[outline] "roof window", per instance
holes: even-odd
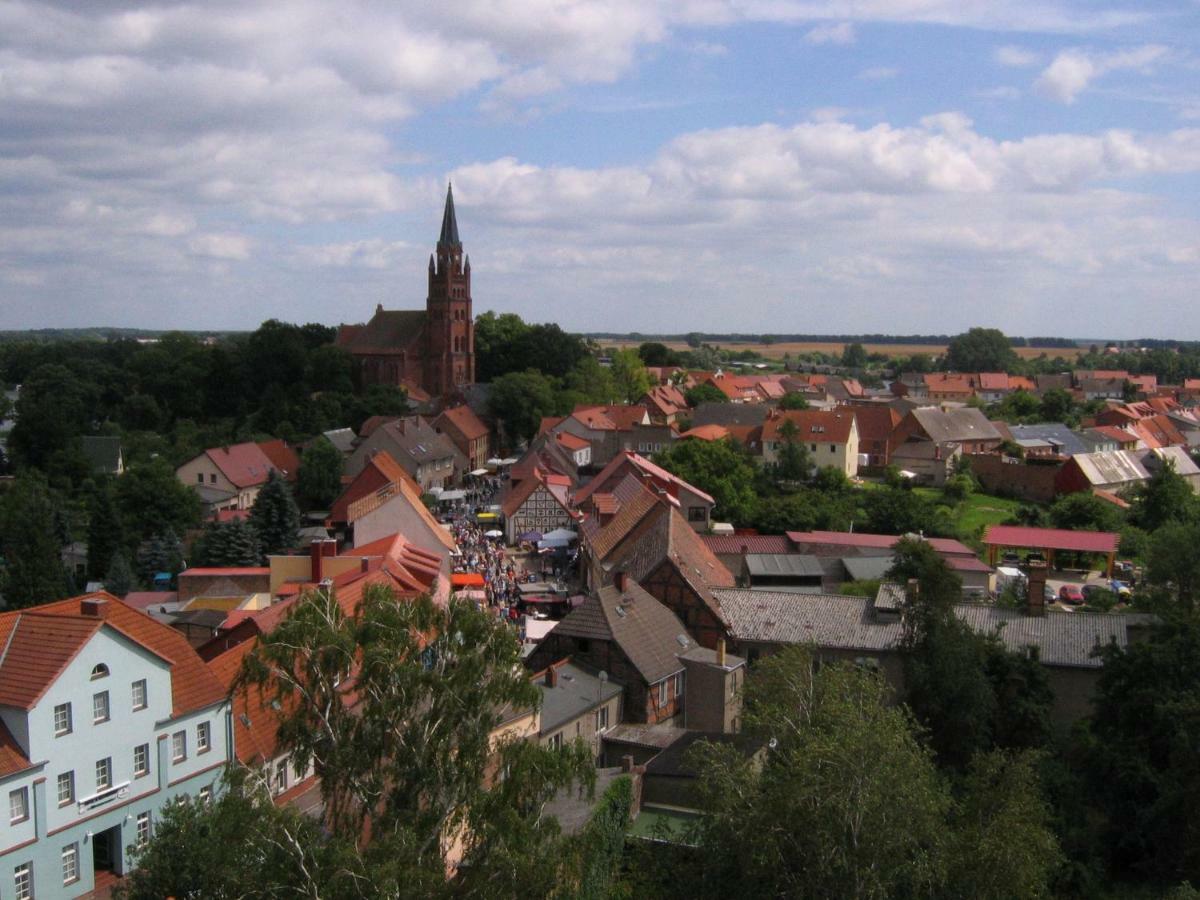
[[[98,663],[92,670],[90,678],[91,680],[95,680],[107,677],[110,674],[109,669],[105,663]]]

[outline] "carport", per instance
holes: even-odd
[[[1117,533],[1080,531],[1020,526],[990,525],[985,532],[983,543],[987,546],[989,563],[995,567],[999,553],[1003,549],[1013,549],[1034,550],[1044,552],[1049,568],[1055,568],[1055,555],[1057,551],[1070,551],[1104,555],[1106,562],[1105,570],[1107,577],[1111,578],[1120,537]]]

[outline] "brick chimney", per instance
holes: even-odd
[[[1031,616],[1045,616],[1045,589],[1047,578],[1047,567],[1044,562],[1032,561],[1028,563],[1027,592],[1027,613]]]
[[[723,668],[726,664],[726,644],[724,638],[719,638],[717,642],[717,647],[716,651],[717,655],[717,664]]]
[[[618,591],[622,594],[626,592],[628,584],[628,574],[623,570],[619,570],[614,575],[614,585]]]
[[[106,618],[109,610],[109,605],[107,600],[103,598],[95,597],[82,600],[80,606],[80,612],[82,616],[97,618]]]
[[[552,688],[557,687],[558,679],[558,672],[554,665],[550,665],[547,669],[546,674],[545,683],[547,687]]]

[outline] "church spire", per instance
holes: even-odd
[[[449,246],[461,246],[457,226],[452,190],[452,186],[448,183],[442,226],[438,244]]]

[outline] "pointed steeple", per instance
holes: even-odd
[[[457,226],[452,191],[452,187],[448,182],[448,187],[441,231],[438,244],[449,246],[461,246]]]

